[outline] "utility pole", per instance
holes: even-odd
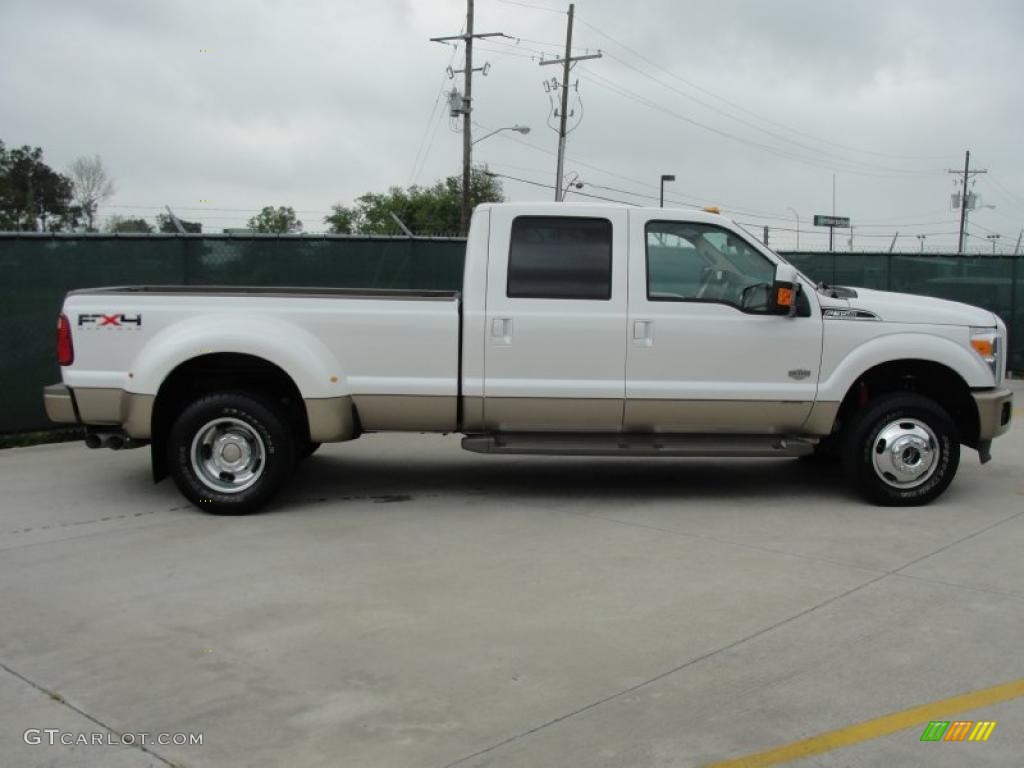
[[[889,248],[889,253],[892,253],[894,249],[896,243],[899,236],[899,232],[897,231],[894,235]]]
[[[768,247],[769,244],[769,226],[765,225],[763,235],[763,244]]]
[[[962,175],[962,190],[960,202],[960,223],[958,253],[963,254],[965,245],[966,225],[966,221],[968,202],[968,182],[971,176],[979,174],[983,174],[987,173],[987,169],[981,170],[970,170],[970,150],[965,151],[965,164],[963,172],[948,168],[947,173]]]
[[[796,223],[797,227],[796,232],[796,250],[799,251],[800,249],[800,220],[798,212],[792,207],[788,207],[788,210],[792,212],[796,219]]]
[[[184,234],[185,232],[184,228],[180,221],[168,205],[165,205],[165,209],[166,209],[171,220],[176,229],[179,234]]]
[[[471,119],[472,105],[472,75],[474,71],[480,71],[485,68],[473,69],[473,42],[474,38],[503,37],[505,33],[474,33],[474,0],[467,0],[466,30],[465,34],[431,38],[433,42],[447,43],[453,40],[463,40],[465,50],[464,81],[463,105],[461,110],[463,121],[463,178],[461,224],[461,234],[467,234],[472,210],[471,197],[471,181],[472,123]],[[458,71],[451,69],[450,74]]]
[[[834,218],[836,214],[836,174],[833,172],[832,187],[832,214]],[[833,246],[834,226],[829,226],[829,251],[833,253]]]
[[[600,58],[602,53],[591,54],[573,57],[571,52],[574,17],[574,4],[570,3],[569,7],[564,58],[541,61],[540,66],[559,64],[563,65],[561,89],[559,140],[557,158],[557,164],[555,186],[555,201],[562,201],[563,197],[562,188],[564,169],[565,146],[567,130],[569,76],[572,65],[579,60]]]
[[[1024,238],[1024,229],[1022,229],[1020,234],[1019,234],[1018,238],[1014,252],[1014,255],[1019,255],[1020,253],[1021,243]]]

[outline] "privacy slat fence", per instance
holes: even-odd
[[[0,341],[0,434],[51,427],[42,409],[41,387],[60,380],[53,349],[56,317],[66,291],[76,288],[131,284],[305,286],[444,289],[461,289],[464,241],[456,238],[384,238],[352,236],[86,235],[82,236],[0,233],[0,317],[4,323]],[[836,284],[888,289],[952,299],[987,307],[1001,315],[1011,329],[1011,368],[1024,371],[1024,269],[1020,258],[1004,257],[847,253],[800,253],[787,256],[812,278]]]

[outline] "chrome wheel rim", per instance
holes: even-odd
[[[940,454],[938,439],[932,429],[926,424],[916,419],[905,418],[888,423],[875,436],[872,448],[873,467],[879,478],[891,487],[902,489],[913,488],[924,484],[936,471]]]
[[[264,473],[266,452],[262,438],[254,428],[240,419],[225,417],[209,421],[197,431],[191,446],[191,464],[196,475],[205,486],[220,493],[232,494],[242,492],[255,484]]]

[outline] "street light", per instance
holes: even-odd
[[[919,234],[915,236],[920,240],[920,252],[923,253],[924,251],[925,240],[927,236],[923,234]]]
[[[561,200],[564,201],[570,188],[582,189],[584,185],[577,171],[570,174],[567,174],[562,181],[565,181],[565,186],[561,196]]]
[[[991,240],[992,244],[993,255],[997,254],[996,253],[996,249],[997,241],[1001,238],[1001,234],[990,234],[985,237],[990,240]]]
[[[488,133],[483,136],[472,141],[472,146],[480,142],[489,137],[506,130],[510,130],[525,135],[530,133],[530,127],[516,124],[516,125],[499,128]]]
[[[660,200],[659,207],[664,207],[664,186],[666,181],[670,182],[674,182],[676,179],[675,175],[665,174],[660,176]]]
[[[800,248],[800,219],[798,214],[796,210],[792,207],[787,207],[789,211],[793,213],[796,219],[797,230],[796,235],[796,248],[799,252]]]

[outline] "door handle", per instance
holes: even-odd
[[[649,347],[653,345],[653,321],[645,320],[636,320],[633,324],[633,330],[632,335],[633,343],[639,346],[645,346]]]
[[[493,318],[491,325],[491,335],[499,344],[510,345],[512,341],[513,329],[512,318]]]

